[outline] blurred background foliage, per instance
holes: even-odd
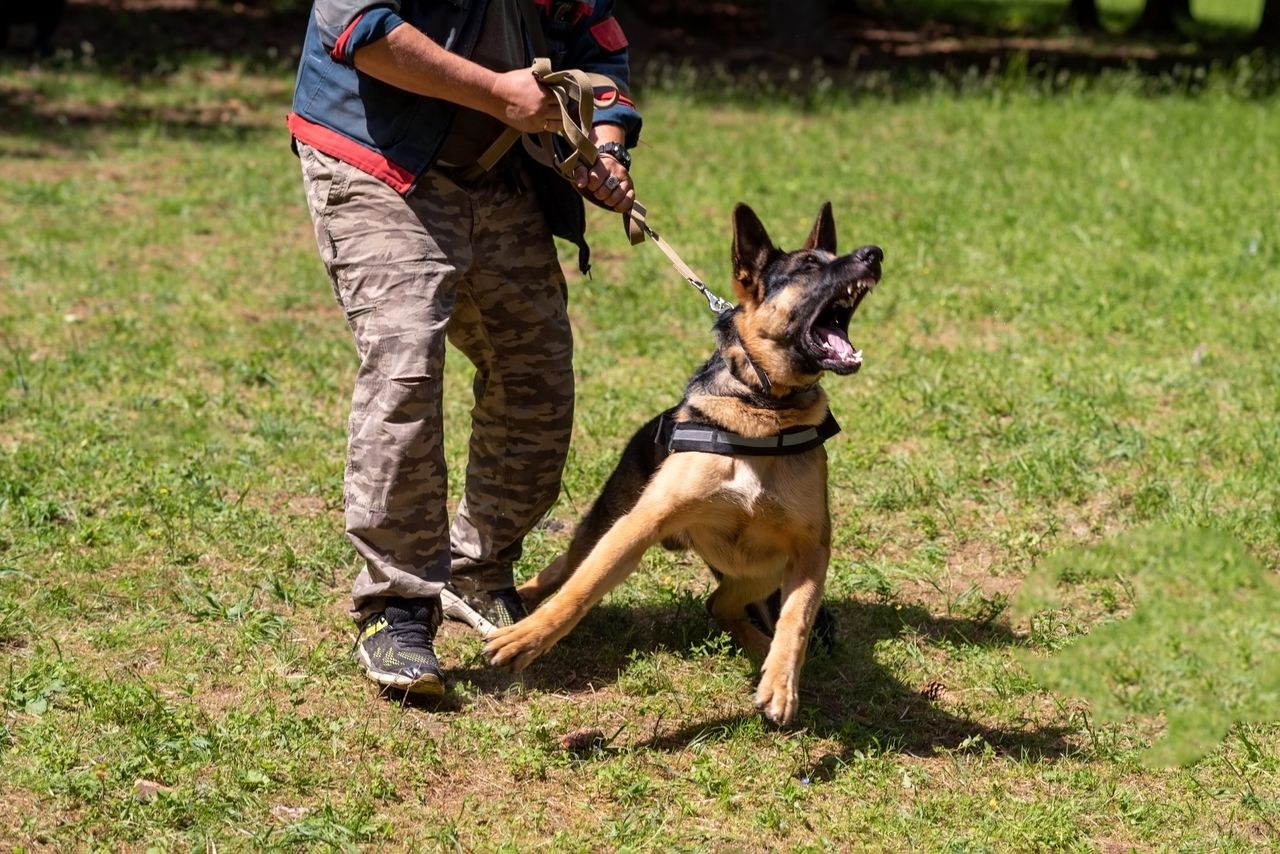
[[[725,0],[694,4],[663,0],[615,0],[616,12],[631,40],[634,63],[718,65],[738,72],[815,62],[830,70],[876,67],[942,70],[1002,63],[1014,56],[1069,69],[1127,66],[1163,70],[1177,63],[1211,63],[1253,52],[1269,52],[1280,37],[1280,0],[901,0]],[[0,32],[10,52],[34,51],[47,57],[88,55],[104,68],[134,73],[165,72],[193,53],[227,54],[254,64],[289,64],[296,60],[310,0],[265,0],[253,3],[211,0],[8,0],[0,5]]]

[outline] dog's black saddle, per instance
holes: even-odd
[[[797,454],[816,448],[841,431],[840,426],[829,409],[825,419],[820,425],[790,428],[775,436],[760,438],[749,438],[710,424],[688,421],[676,422],[671,413],[664,414],[655,441],[666,446],[671,453],[692,451],[725,455],[774,456]]]

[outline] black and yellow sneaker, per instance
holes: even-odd
[[[441,604],[438,598],[425,599],[388,599],[382,613],[367,618],[361,625],[356,639],[354,656],[368,678],[381,686],[420,695],[443,696],[444,686],[438,662],[433,647],[436,631],[441,622]]]
[[[512,625],[527,616],[527,611],[522,600],[514,587],[488,591],[468,588],[467,582],[455,580],[446,585],[441,594],[444,615],[450,619],[465,623],[485,637],[498,628]]]

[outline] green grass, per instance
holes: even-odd
[[[852,336],[868,359],[860,375],[827,384],[845,432],[830,445],[835,550],[828,597],[842,625],[839,650],[806,666],[800,726],[770,731],[749,706],[753,668],[710,627],[702,605],[710,577],[692,557],[659,553],[544,660],[516,680],[485,668],[476,639],[450,626],[439,644],[454,687],[439,709],[381,702],[350,663],[346,595],[355,564],[341,533],[340,482],[353,349],[318,262],[282,124],[291,80],[197,64],[160,84],[130,84],[75,69],[0,68],[0,96],[23,107],[0,133],[0,841],[31,849],[346,847],[513,849],[1257,850],[1280,840],[1280,731],[1273,724],[1236,727],[1220,748],[1189,768],[1147,769],[1138,756],[1159,735],[1160,719],[1098,723],[1080,699],[1043,691],[1019,662],[1050,654],[1108,618],[1107,589],[1077,577],[1074,606],[1013,618],[1005,606],[1049,556],[1151,523],[1219,528],[1271,572],[1280,560],[1280,344],[1279,114],[1274,100],[1243,97],[1229,71],[1213,76],[1197,96],[1153,95],[1130,75],[1043,90],[1010,78],[915,91],[775,102],[709,98],[666,86],[639,93],[649,121],[635,173],[654,223],[722,295],[728,290],[729,210],[747,200],[785,246],[799,243],[822,201],[832,200],[843,246],[875,241],[887,250],[885,282],[859,312]],[[594,211],[595,276],[571,279],[581,401],[563,499],[529,543],[520,574],[533,573],[560,550],[636,424],[673,400],[711,345],[709,312],[652,247],[628,248],[617,223]],[[447,380],[448,451],[453,474],[462,472],[469,382],[463,359],[452,353]],[[558,737],[578,728],[599,728],[606,740],[579,753],[565,752]],[[134,794],[137,779],[168,788],[150,800]]]
[[[907,20],[935,20],[960,22],[970,26],[979,23],[998,28],[1033,28],[1056,24],[1068,25],[1067,4],[1053,0],[928,0],[909,0],[905,3],[893,4],[892,9]],[[1254,31],[1261,17],[1263,2],[1241,2],[1237,0],[1191,0],[1192,29],[1197,33],[1206,34],[1243,36]],[[1136,21],[1144,8],[1145,0],[1100,0],[1097,4],[1104,28],[1114,32],[1122,32]]]

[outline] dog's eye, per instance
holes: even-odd
[[[805,258],[800,264],[798,269],[802,272],[814,272],[818,271],[822,268],[822,264],[817,260],[813,258]]]

